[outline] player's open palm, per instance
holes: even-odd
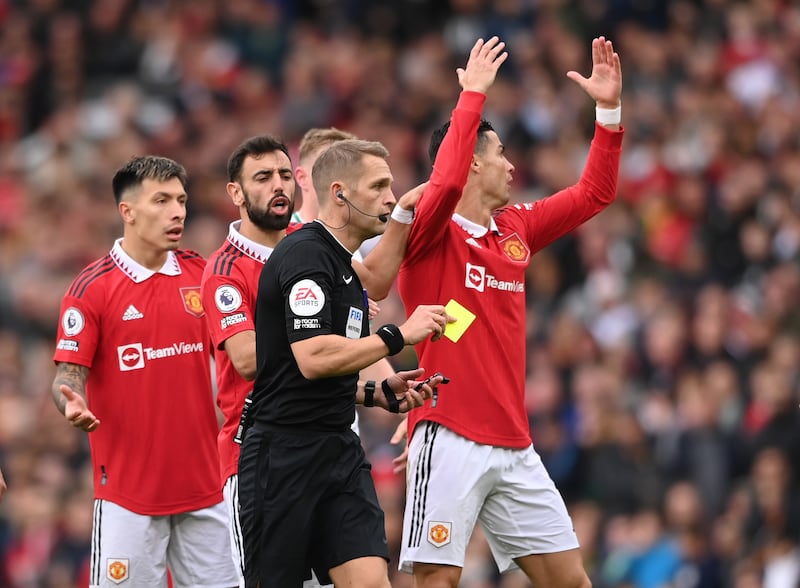
[[[622,76],[619,56],[614,50],[612,42],[601,36],[592,40],[592,70],[590,78],[586,78],[579,73],[574,71],[567,72],[567,77],[576,82],[600,107],[612,109],[619,106],[622,86]]]
[[[432,334],[432,340],[435,341],[442,337],[447,323],[454,322],[455,318],[448,315],[443,305],[419,305],[400,328],[406,344],[414,345],[422,341]]]
[[[64,414],[68,421],[75,427],[88,432],[92,432],[99,426],[100,422],[88,408],[85,400],[81,395],[76,393],[68,386],[62,384],[58,388],[66,400]]]
[[[485,93],[493,83],[500,65],[507,59],[508,53],[503,51],[505,43],[500,41],[498,37],[494,36],[484,43],[483,39],[478,39],[472,49],[465,68],[458,68],[456,72],[458,76],[459,83],[464,90]]]

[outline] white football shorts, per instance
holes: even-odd
[[[94,503],[90,581],[90,588],[150,588],[167,586],[167,567],[171,571],[174,588],[206,587],[211,588],[230,588],[238,585],[237,573],[231,555],[228,517],[225,504],[221,502],[211,507],[175,515],[151,516],[137,514],[109,501],[96,499]]]
[[[480,444],[465,438],[437,423],[421,422],[417,426],[410,443],[407,472],[407,491],[399,569],[411,573],[415,562],[464,567],[466,550],[476,522],[481,524],[498,567],[502,573],[516,567],[514,559],[532,554],[553,553],[578,548],[579,543],[563,499],[532,446],[524,449],[513,449]]]

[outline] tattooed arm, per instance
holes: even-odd
[[[100,422],[89,409],[85,397],[85,387],[89,372],[88,367],[66,362],[59,362],[57,366],[57,371],[53,383],[51,391],[54,402],[59,410],[73,426],[87,432],[95,431]]]

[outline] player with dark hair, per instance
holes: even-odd
[[[231,522],[231,543],[234,560],[241,575],[244,568],[243,542],[238,505],[238,463],[241,438],[242,412],[256,372],[256,341],[254,317],[259,275],[277,244],[290,232],[300,227],[302,223],[291,223],[296,193],[291,161],[286,146],[276,136],[260,135],[248,139],[236,148],[229,158],[227,192],[233,204],[239,208],[240,219],[231,223],[226,240],[210,257],[202,278],[202,296],[214,347],[218,390],[217,403],[224,417],[218,440],[223,491]],[[363,374],[364,379],[388,377],[395,372],[384,358]],[[401,197],[412,209],[420,187]],[[409,227],[391,227],[394,223],[390,221],[388,230],[400,229],[397,238],[405,242]],[[305,585],[310,587],[320,585],[312,578]],[[401,254],[393,263],[395,272],[399,266]],[[358,434],[357,419],[352,422],[352,429]]]
[[[416,347],[421,364],[437,366],[452,379],[446,394],[409,414],[408,488],[401,553],[401,569],[413,573],[416,588],[457,587],[474,524],[480,522],[501,573],[517,564],[537,587],[585,588],[591,584],[583,567],[578,542],[566,506],[533,447],[525,404],[525,272],[533,254],[604,209],[615,199],[622,138],[620,123],[621,68],[611,42],[601,37],[592,41],[592,75],[588,79],[573,71],[566,74],[596,101],[598,122],[584,171],[578,183],[538,202],[508,206],[514,166],[506,159],[502,142],[489,123],[479,120],[486,95],[501,62],[500,58],[481,68],[470,67],[474,60],[499,46],[497,38],[475,43],[466,70],[457,70],[462,92],[450,122],[433,134],[430,153],[435,165],[428,190],[421,197],[397,283],[407,309],[423,301],[441,303],[458,320],[447,328],[443,341],[434,345],[424,340]],[[457,190],[448,189],[453,177],[460,182]]]
[[[136,157],[116,172],[111,185],[125,229],[109,253],[86,268],[76,277],[63,298],[54,359],[58,367],[51,391],[56,405],[73,426],[89,433],[95,492],[90,586],[166,587],[168,568],[175,587],[204,586],[226,588],[237,586],[236,572],[228,552],[228,519],[222,499],[216,444],[217,428],[210,376],[209,335],[200,296],[200,280],[206,261],[196,252],[179,249],[186,213],[186,171],[177,163],[161,156]]]

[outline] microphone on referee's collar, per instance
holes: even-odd
[[[351,207],[362,215],[373,218],[377,218],[379,220],[383,223],[387,223],[389,219],[389,214],[384,213],[384,214],[375,215],[367,213],[363,211],[357,207],[350,201],[346,198],[341,190],[336,192],[336,197],[343,201],[350,207]]]

